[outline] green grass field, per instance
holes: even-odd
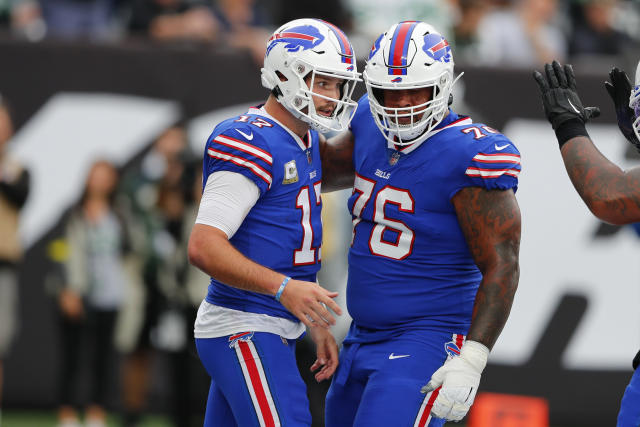
[[[0,423],[0,427],[55,427],[57,422],[55,412],[49,411],[3,411]],[[141,422],[140,427],[171,427],[171,424],[167,418],[162,416],[148,415]],[[120,417],[113,415],[108,417],[108,427],[120,427]]]

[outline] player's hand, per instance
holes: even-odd
[[[463,346],[459,355],[448,359],[432,376],[428,384],[421,389],[421,393],[428,393],[442,387],[433,405],[431,413],[436,417],[452,421],[459,421],[466,415],[474,400],[479,384],[481,374],[486,364],[489,352],[488,348],[479,342],[467,341]]]
[[[311,372],[315,372],[315,379],[318,382],[328,379],[333,375],[338,365],[338,348],[335,339],[330,331],[326,329],[317,327],[313,327],[309,329],[311,337],[316,346],[317,357],[310,369]]]
[[[640,142],[633,129],[633,122],[635,119],[635,112],[630,108],[629,104],[632,88],[630,81],[627,75],[624,71],[614,67],[609,74],[610,81],[605,81],[604,85],[607,91],[613,100],[617,117],[618,126],[624,137],[636,147],[640,152]]]
[[[320,326],[326,329],[335,324],[335,320],[327,308],[328,306],[336,315],[341,315],[342,311],[333,299],[338,296],[338,292],[331,292],[323,288],[314,282],[308,282],[291,279],[287,284],[280,298],[280,302],[294,315],[308,327]]]
[[[571,64],[560,65],[556,60],[551,64],[545,64],[545,75],[535,70],[533,76],[540,88],[544,112],[555,131],[563,123],[572,119],[578,119],[585,123],[591,119],[600,116],[600,111],[598,107],[583,107],[582,103],[578,95],[576,87],[576,81]]]

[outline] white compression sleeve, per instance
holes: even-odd
[[[200,203],[198,214],[195,222],[201,224],[212,226],[221,230],[230,238],[234,235],[248,213],[258,200],[260,193],[258,186],[249,179],[238,173],[226,171],[219,171],[210,175],[207,180]]]

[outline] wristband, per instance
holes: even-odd
[[[289,281],[292,278],[290,277],[285,277],[282,282],[276,294],[275,295],[275,300],[279,302],[282,294],[286,285]]]
[[[582,136],[589,137],[587,130],[583,121],[577,118],[575,118],[566,121],[559,125],[559,126],[555,131],[556,135],[560,148],[567,142],[571,139],[578,136]]]

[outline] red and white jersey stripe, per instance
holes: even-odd
[[[521,171],[521,164],[520,155],[512,153],[478,153],[473,157],[472,161],[475,166],[470,166],[466,169],[465,174],[471,177],[478,177],[488,179],[493,179],[498,178],[503,175],[508,175],[517,178]]]
[[[239,150],[259,158],[263,160],[270,165],[274,164],[271,154],[255,146],[231,137],[224,135],[218,135],[213,141],[225,146]]]
[[[469,167],[465,172],[465,174],[472,177],[491,178],[497,178],[503,175],[509,175],[514,177],[518,177],[520,170],[511,168],[505,169],[486,169],[473,167]]]
[[[234,156],[211,148],[209,148],[208,151],[209,156],[225,161],[231,162],[239,166],[247,168],[260,178],[267,183],[270,187],[272,183],[272,175],[267,171],[261,167],[257,164],[244,158],[238,156]]]
[[[261,360],[253,342],[249,341],[236,341],[235,349],[254,408],[261,427],[278,427],[282,425],[269,387]]]

